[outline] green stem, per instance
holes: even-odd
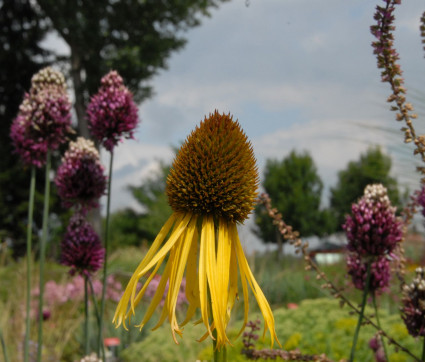
[[[27,248],[26,252],[27,262],[27,284],[26,307],[26,328],[24,346],[24,362],[29,362],[29,350],[30,328],[30,312],[31,290],[31,269],[32,247],[32,238],[33,216],[34,205],[35,185],[35,179],[36,181],[35,172],[35,166],[32,166],[31,171],[30,189],[29,198],[28,214],[27,227]]]
[[[105,227],[104,240],[105,254],[104,258],[103,275],[103,283],[101,303],[100,318],[98,340],[98,352],[102,351],[103,361],[105,362],[105,357],[104,344],[102,340],[103,328],[103,317],[105,309],[105,299],[107,280],[107,271],[108,249],[109,224],[111,193],[112,174],[113,156],[113,151],[111,151],[110,156],[109,175],[108,179],[107,202]]]
[[[4,359],[5,362],[9,362],[9,358],[8,356],[6,344],[4,340],[3,334],[1,328],[0,330],[0,339],[2,347]]]
[[[90,292],[92,296],[92,299],[95,311],[95,314],[98,325],[100,325],[100,316],[97,303],[96,303],[94,290],[92,282],[89,276],[87,278],[90,289]]]
[[[88,276],[84,276],[84,296],[85,312],[84,333],[84,346],[85,356],[89,356],[89,313],[88,292]]]
[[[379,330],[383,330],[382,329],[380,322],[378,311],[375,294],[375,292],[372,293],[373,306],[374,306],[377,323]],[[383,337],[382,339],[382,336],[380,336],[381,343],[382,343],[385,355],[386,361],[389,361],[387,347]]]
[[[371,272],[371,261],[369,261],[367,267],[367,274],[365,287],[363,295],[362,303],[357,325],[353,339],[353,342],[351,350],[350,357],[349,361],[352,362],[354,361],[355,350],[363,317],[364,315],[364,310],[366,305],[368,292],[369,291],[369,287]]]
[[[40,246],[40,258],[39,262],[40,264],[39,287],[39,292],[38,335],[38,348],[37,361],[41,362],[42,358],[42,354],[43,332],[42,328],[43,326],[43,307],[44,285],[44,269],[46,248],[48,233],[49,200],[50,192],[50,176],[51,158],[51,154],[48,149],[46,158],[45,175],[45,181],[44,204],[43,212],[42,235]]]

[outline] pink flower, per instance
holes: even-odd
[[[99,237],[92,227],[81,214],[77,213],[71,219],[61,245],[61,263],[71,267],[71,274],[77,272],[81,274],[89,275],[102,267],[105,251],[102,245]]]
[[[364,196],[357,203],[352,205],[352,213],[346,217],[346,223],[342,226],[345,229],[348,240],[348,249],[361,255],[368,255],[379,256],[390,253],[394,248],[402,239],[402,221],[395,216],[395,208],[391,206],[387,194],[387,189],[380,184],[375,185],[370,185],[366,187]]]
[[[113,149],[123,137],[128,138],[133,138],[133,134],[138,122],[138,110],[133,100],[133,94],[124,86],[122,77],[115,71],[111,71],[101,79],[101,85],[97,94],[92,97],[87,109],[87,114],[89,122],[89,128],[93,137],[103,144],[108,151],[113,151]]]
[[[63,75],[49,67],[43,69],[32,78],[32,86],[29,93],[25,94],[24,99],[21,105],[17,116],[12,123],[10,134],[15,150],[20,156],[24,163],[41,167],[46,163],[47,150],[55,150],[62,144],[66,142],[67,134],[73,132],[71,125],[71,117],[70,113],[71,105],[67,95],[65,81]]]
[[[104,174],[104,168],[101,164],[99,154],[92,141],[79,137],[76,142],[70,142],[69,148],[62,159],[62,164],[59,166],[55,180],[59,195],[66,207],[70,207],[77,203],[84,210],[97,207],[99,198],[105,193],[107,178]]]

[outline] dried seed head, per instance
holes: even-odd
[[[177,212],[190,212],[198,214],[208,214],[222,217],[230,221],[241,222],[245,220],[253,209],[259,181],[258,173],[252,147],[237,121],[234,121],[231,115],[221,114],[216,111],[207,117],[201,123],[188,137],[177,154],[168,177],[166,190],[170,206]]]

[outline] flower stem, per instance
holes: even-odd
[[[375,292],[372,293],[373,306],[374,306],[377,323],[379,330],[383,330],[382,329],[380,322],[377,305],[376,301]],[[381,337],[383,336],[380,336],[381,342],[382,343],[385,355],[386,361],[389,361],[387,349],[386,344],[384,340],[385,339]]]
[[[113,153],[111,150],[110,155],[109,175],[108,180],[107,201],[106,216],[105,229],[104,238],[104,244],[105,250],[103,272],[103,283],[101,303],[98,340],[98,355],[102,350],[103,360],[105,355],[104,346],[102,339],[103,321],[103,317],[105,309],[105,299],[107,280],[107,270],[108,248],[109,226],[110,207],[111,195],[112,172],[113,160]]]
[[[95,294],[92,282],[89,276],[88,275],[87,279],[90,289],[90,294],[91,292],[94,307],[95,311],[96,319],[99,326],[100,324],[100,316],[97,303],[96,302],[95,298]]]
[[[357,325],[353,339],[353,342],[351,350],[350,357],[349,361],[352,362],[354,361],[355,350],[359,334],[360,329],[362,322],[364,314],[364,310],[366,305],[368,292],[369,291],[369,287],[371,272],[371,261],[368,262],[367,270],[367,274],[365,287],[363,295],[362,303]]]
[[[88,292],[88,276],[84,276],[84,295],[85,313],[84,334],[84,346],[85,356],[89,356],[89,313]]]
[[[0,339],[2,347],[4,360],[5,362],[9,362],[9,358],[8,356],[6,344],[4,340],[3,334],[1,328],[0,330]]]
[[[32,166],[31,171],[30,187],[29,200],[28,212],[27,227],[27,248],[26,252],[27,262],[27,285],[26,308],[26,327],[24,347],[24,362],[29,362],[29,350],[30,328],[30,311],[31,289],[31,269],[32,247],[32,238],[33,216],[34,205],[35,185],[35,166]]]
[[[37,361],[41,362],[42,358],[42,354],[43,332],[42,328],[43,326],[43,307],[44,285],[44,269],[46,248],[48,232],[49,201],[50,191],[50,178],[51,156],[50,150],[48,150],[46,158],[45,175],[45,181],[44,204],[43,212],[42,235],[40,245],[40,258],[39,262],[40,264],[39,287],[38,330],[38,348]]]

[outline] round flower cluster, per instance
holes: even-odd
[[[347,258],[347,263],[348,273],[352,278],[354,286],[361,290],[365,289],[366,285],[368,265],[370,265],[370,279],[368,289],[372,291],[378,291],[383,289],[389,285],[390,273],[390,264],[388,259],[395,247],[402,239],[402,221],[395,214],[395,207],[392,207],[388,197],[386,188],[380,184],[375,184],[366,186],[363,197],[357,203],[352,205],[352,214],[347,216],[343,229],[345,229],[348,240],[347,247],[349,251]]]
[[[15,150],[26,164],[41,167],[46,163],[47,150],[55,150],[62,144],[66,142],[68,133],[72,133],[70,112],[71,104],[66,91],[66,86],[64,78],[62,74],[49,67],[44,69],[32,77],[32,86],[29,93],[25,94],[24,99],[21,105],[17,116],[12,123],[10,134]]]
[[[402,221],[397,218],[395,214],[396,208],[391,206],[385,187],[380,184],[368,185],[365,190],[364,195],[357,203],[352,205],[352,214],[347,216],[344,226],[348,240],[348,249],[361,255],[372,255],[377,256],[390,253],[402,238]]]
[[[62,164],[59,166],[55,180],[59,196],[62,200],[65,207],[70,207],[75,204],[80,205],[82,209],[88,209],[98,206],[98,200],[105,192],[107,179],[104,173],[104,168],[101,164],[99,154],[92,141],[79,137],[76,142],[70,142],[69,148],[62,159]]]
[[[86,220],[82,214],[78,213],[72,216],[61,244],[61,256],[60,258],[61,264],[66,265],[71,267],[70,273],[74,274],[77,272],[83,275],[88,275],[100,269],[104,260],[105,250],[102,245],[99,237],[90,224]]]
[[[388,259],[384,256],[378,258],[371,262],[369,287],[369,291],[382,290],[388,287],[390,278],[390,264]],[[367,271],[367,262],[363,260],[355,253],[350,253],[347,257],[347,261],[348,273],[352,278],[353,283],[356,288],[363,291],[366,285]]]
[[[416,276],[410,285],[403,285],[403,298],[402,317],[408,330],[409,334],[415,337],[420,336],[425,336],[425,269],[420,267],[416,269]]]
[[[91,133],[108,151],[112,151],[121,139],[121,137],[129,138],[133,138],[133,134],[138,122],[138,110],[133,100],[133,94],[124,86],[122,77],[115,71],[112,71],[102,78],[100,88],[97,94],[92,97],[87,109],[87,113],[89,122],[89,128]]]

